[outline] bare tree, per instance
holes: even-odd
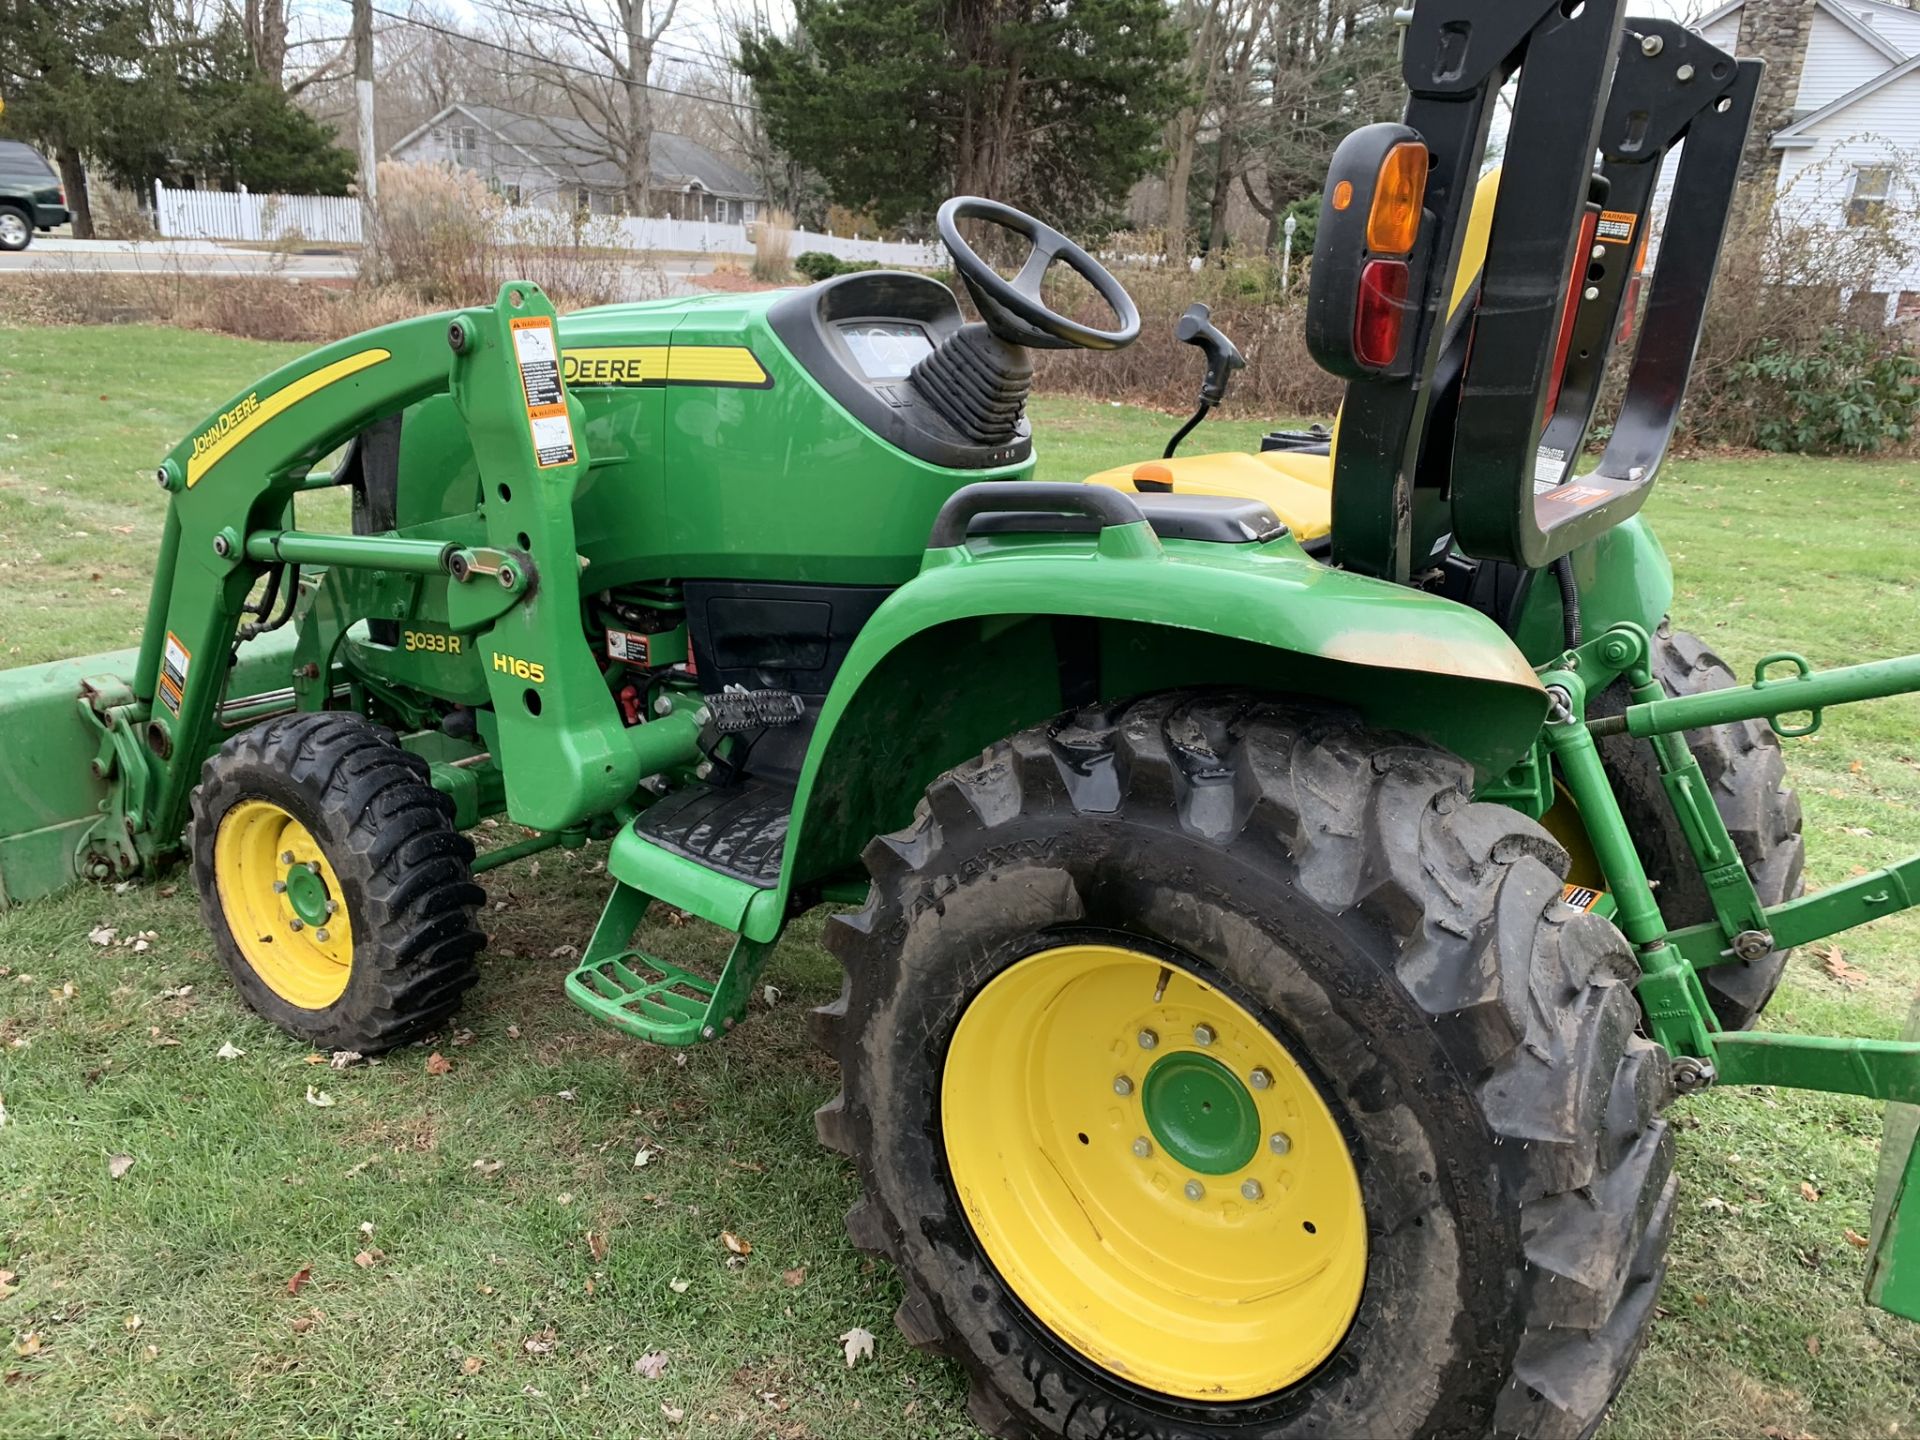
[[[300,38],[293,34],[294,0],[220,0],[220,12],[239,24],[255,64],[263,78],[292,96],[344,73],[351,53],[350,38],[344,35]],[[302,72],[289,78],[287,71],[296,50],[322,50],[321,59],[305,65]]]
[[[623,177],[626,205],[635,214],[648,210],[651,141],[655,126],[655,90],[651,77],[656,46],[674,18],[680,0],[503,0],[502,5],[529,55],[548,55],[560,63],[534,67],[561,95],[590,137],[583,148],[618,167]],[[564,53],[553,55],[556,37]]]

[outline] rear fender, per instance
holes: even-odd
[[[1285,537],[1260,546],[1173,542],[1122,555],[1113,546],[1022,538],[930,551],[922,574],[894,593],[861,631],[827,698],[799,784],[782,888],[755,907],[747,932],[776,928],[788,891],[848,868],[871,837],[906,824],[925,786],[939,773],[1008,735],[1077,705],[1160,689],[1229,684],[1358,710],[1372,723],[1425,737],[1470,761],[1483,780],[1499,776],[1530,750],[1546,711],[1546,695],[1518,648],[1491,620],[1452,601],[1319,565]]]

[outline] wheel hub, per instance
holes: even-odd
[[[325,881],[311,862],[291,864],[284,879],[286,899],[293,912],[305,925],[317,927],[324,925],[330,914],[328,889]]]
[[[265,799],[247,799],[223,815],[214,844],[214,877],[224,919],[243,958],[277,996],[302,1010],[322,1010],[334,1004],[346,990],[352,967],[351,921],[338,879],[312,832],[290,812]]]
[[[1168,1157],[1186,1168],[1210,1176],[1229,1175],[1246,1167],[1260,1149],[1260,1113],[1248,1088],[1218,1059],[1194,1052],[1174,1052],[1154,1062],[1141,1089],[1143,1112],[1151,1134]]]

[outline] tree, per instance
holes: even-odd
[[[277,193],[344,195],[357,173],[354,155],[335,144],[335,132],[302,110],[277,83],[258,69],[246,37],[238,25],[224,20],[188,51],[179,84],[183,124],[175,131],[167,162],[153,173],[192,176],[199,183]]]
[[[680,0],[505,0],[501,8],[510,15],[529,54],[553,56],[559,63],[535,67],[563,96],[592,137],[586,146],[592,156],[610,161],[621,170],[628,209],[637,214],[648,214],[655,89],[650,80],[655,48],[674,17]],[[554,56],[556,39],[565,53]]]
[[[784,39],[764,29],[741,37],[741,69],[752,81],[774,145],[818,170],[836,202],[871,213],[885,226],[923,219],[950,193],[983,194],[1042,211],[1064,225],[1104,218],[1156,159],[1162,128],[1184,94],[1179,65],[1186,47],[1161,0],[797,0],[795,29]]]
[[[148,6],[140,0],[0,0],[0,89],[7,97],[6,130],[33,140],[49,152],[58,166],[76,237],[91,238],[93,229],[84,155],[96,149],[124,104],[127,75],[136,73],[149,54]]]

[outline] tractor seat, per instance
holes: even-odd
[[[1239,497],[1263,503],[1303,543],[1328,535],[1331,528],[1332,457],[1299,451],[1276,450],[1259,453],[1230,452],[1176,457],[1121,466],[1089,476],[1086,481],[1132,493]]]

